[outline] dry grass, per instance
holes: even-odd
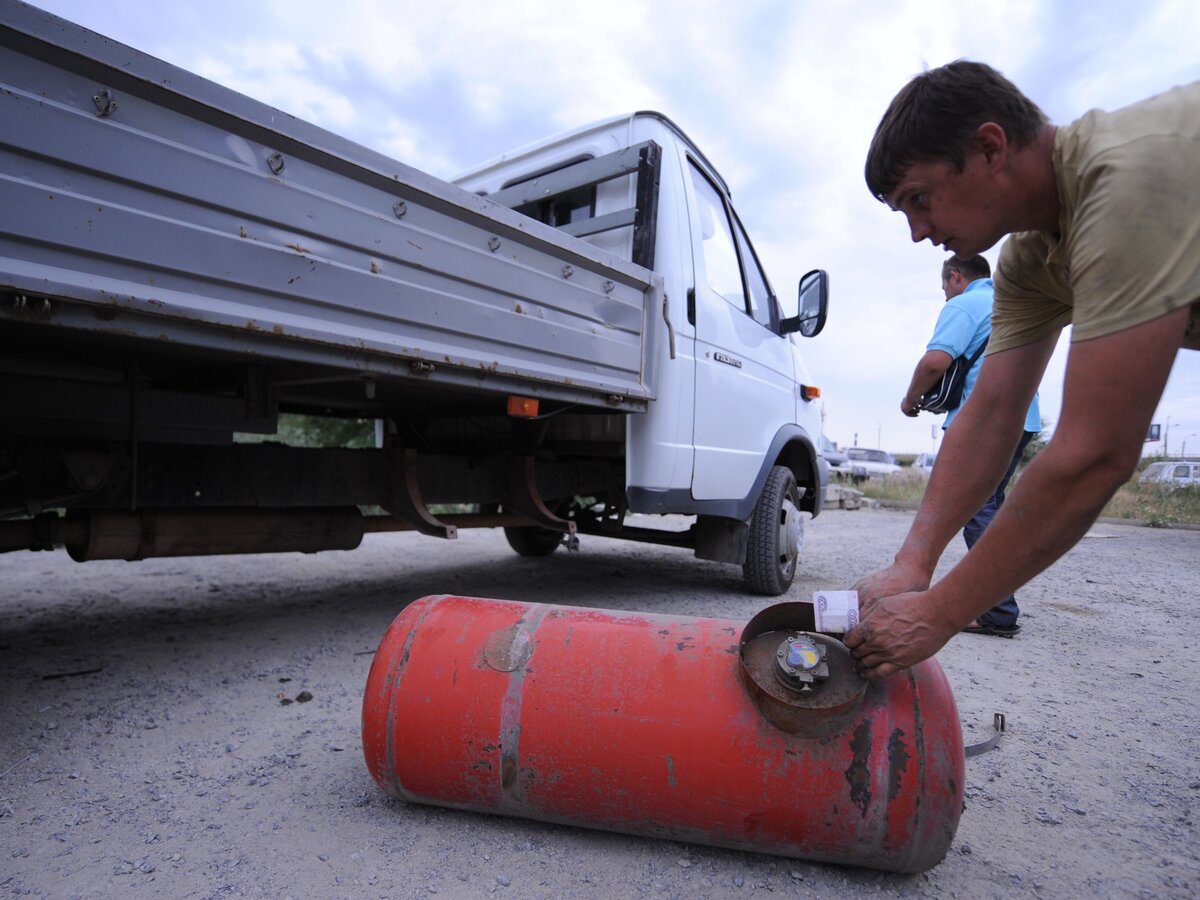
[[[1172,487],[1164,485],[1140,484],[1135,479],[1120,488],[1106,506],[1103,515],[1118,518],[1124,518],[1144,521],[1148,525],[1162,527],[1180,523],[1200,523],[1200,487]]]
[[[905,470],[898,474],[884,478],[872,478],[853,486],[863,492],[865,496],[886,503],[915,504],[921,502],[928,479],[929,478],[911,470]]]
[[[1165,486],[1138,483],[1136,477],[1120,488],[1102,512],[1102,516],[1144,521],[1147,525],[1163,527],[1181,523],[1200,524],[1200,487],[1173,488]],[[923,496],[927,479],[915,473],[904,472],[899,475],[884,479],[871,479],[856,486],[868,497],[882,502],[907,505],[919,503]],[[1013,485],[1019,476],[1014,476]]]

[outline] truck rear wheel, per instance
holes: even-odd
[[[788,467],[774,466],[769,474],[750,521],[746,558],[743,567],[745,583],[752,592],[765,595],[776,596],[786,592],[794,579],[800,550],[803,544],[803,523],[799,506],[800,494],[794,475]]]
[[[563,536],[562,532],[536,527],[504,527],[504,533],[510,547],[520,555],[527,557],[537,557],[546,556],[554,552],[559,545]]]

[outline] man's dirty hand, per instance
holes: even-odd
[[[931,575],[920,568],[897,561],[891,566],[859,580],[852,588],[858,592],[859,599],[860,619],[869,615],[877,601],[881,598],[909,592],[920,592],[928,589]]]
[[[909,592],[876,599],[858,625],[845,635],[844,642],[855,658],[859,673],[868,680],[878,680],[933,656],[957,631],[952,627],[947,627],[930,619],[929,609],[921,592]]]

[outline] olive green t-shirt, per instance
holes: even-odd
[[[1053,163],[1060,203],[1059,233],[1027,232],[1013,234],[1002,248],[996,272],[992,330],[988,353],[1029,344],[1073,323],[1073,342],[1112,334],[1192,304],[1192,316],[1184,347],[1200,348],[1200,84],[1176,88],[1114,112],[1094,110],[1055,133]]]

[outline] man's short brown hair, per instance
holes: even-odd
[[[880,200],[893,191],[907,170],[917,162],[945,161],[962,171],[967,149],[977,128],[985,122],[995,122],[1003,128],[1009,141],[1020,147],[1030,144],[1049,121],[1043,111],[994,68],[982,63],[960,60],[916,75],[893,99],[877,127],[866,161],[865,174],[868,189]]]
[[[953,272],[958,272],[969,282],[990,277],[991,273],[990,264],[984,256],[980,255],[964,259],[953,255],[944,261],[942,269],[942,279],[944,283]]]

